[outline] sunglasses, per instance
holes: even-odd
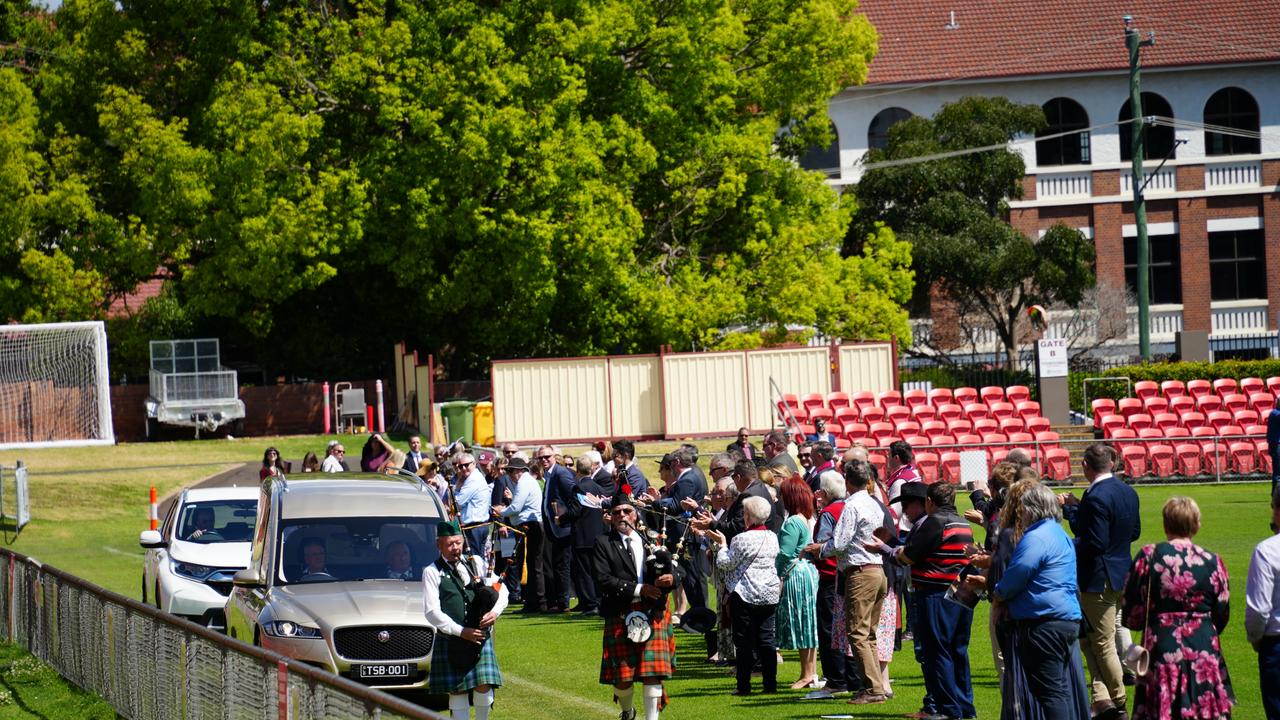
[[[474,463],[469,462],[465,462],[463,463],[459,463],[458,462],[457,467],[462,468],[470,467],[474,466]]]
[[[543,460],[551,459],[555,456],[551,455],[540,455],[534,459]]]
[[[333,454],[345,454],[345,450],[338,449],[333,451]]]

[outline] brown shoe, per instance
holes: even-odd
[[[885,695],[872,692],[864,692],[849,700],[848,704],[860,705],[885,703],[887,699]]]

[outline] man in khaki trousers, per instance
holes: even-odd
[[[1111,473],[1115,455],[1106,443],[1095,443],[1086,449],[1082,462],[1084,475],[1091,485],[1078,501],[1070,492],[1059,497],[1075,537],[1080,606],[1091,628],[1081,644],[1091,679],[1093,717],[1099,720],[1115,720],[1127,718],[1125,685],[1115,641],[1122,590],[1131,561],[1130,544],[1140,536],[1139,499],[1134,490]]]

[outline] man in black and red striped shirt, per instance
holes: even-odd
[[[946,591],[969,563],[964,549],[974,541],[971,526],[957,511],[955,505],[955,488],[947,482],[929,485],[926,503],[927,517],[910,535],[905,545],[896,551],[899,561],[910,566],[911,582],[919,608],[917,616],[920,626],[913,628],[921,644],[923,670],[927,690],[937,711],[929,720],[956,720],[976,717],[968,656],[973,610],[945,598]]]

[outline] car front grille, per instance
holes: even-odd
[[[334,643],[337,653],[345,659],[357,661],[378,661],[405,660],[424,657],[431,653],[435,635],[432,629],[419,626],[365,626],[335,629]],[[387,634],[386,642],[380,640],[379,636],[384,630]]]

